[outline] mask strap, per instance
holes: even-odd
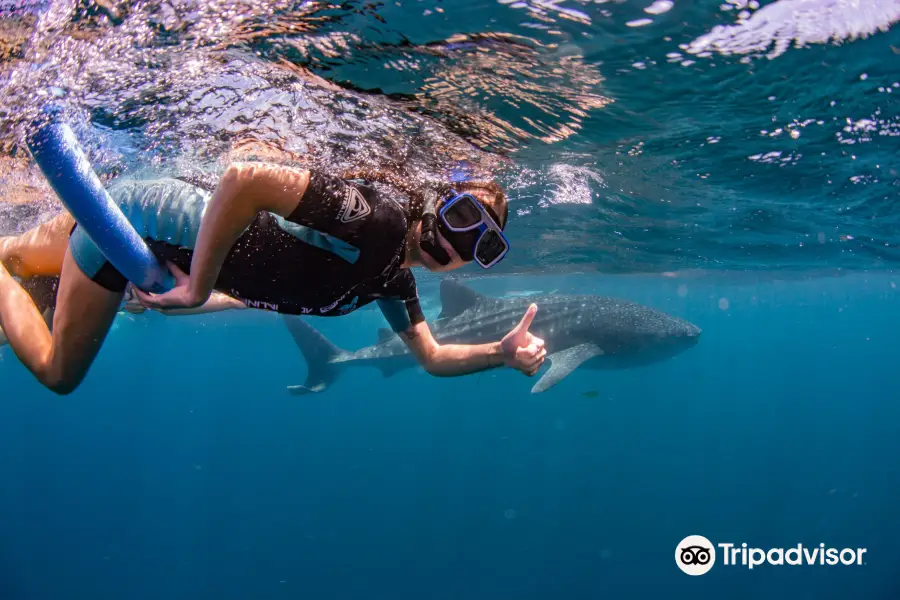
[[[454,183],[466,182],[472,178],[472,169],[468,161],[463,160],[459,161],[450,169],[449,180]]]

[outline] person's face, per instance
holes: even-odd
[[[414,235],[414,239],[421,264],[430,271],[435,272],[448,272],[459,268],[473,261],[466,261],[462,259],[447,240],[441,234],[439,230],[435,232],[437,238],[442,247],[444,248],[451,260],[447,265],[442,265],[421,248],[419,244],[421,233],[421,222],[416,227]],[[473,195],[483,203],[491,206],[495,211],[499,211],[498,201],[492,194],[478,190],[466,190]]]
[[[467,264],[458,254],[449,242],[438,231],[434,232],[440,244],[447,253],[451,260],[447,265],[442,265],[421,248],[420,244],[421,228],[421,222],[416,227],[414,234],[414,241],[416,245],[418,257],[422,265],[431,272],[448,272],[459,268]]]

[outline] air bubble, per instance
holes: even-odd
[[[644,11],[649,14],[658,15],[666,12],[670,10],[675,4],[670,0],[655,0],[650,6],[645,8]]]

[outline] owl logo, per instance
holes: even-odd
[[[693,535],[687,537],[677,545],[675,555],[676,563],[681,570],[686,574],[694,576],[706,574],[712,568],[715,563],[715,547],[709,540],[702,536]]]
[[[689,546],[680,549],[681,551],[681,562],[686,565],[705,565],[711,560],[710,548],[705,548],[701,546]]]

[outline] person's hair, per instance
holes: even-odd
[[[421,219],[427,193],[430,188],[415,184],[415,178],[406,175],[397,170],[389,168],[385,169],[363,167],[345,172],[342,178],[349,179],[361,179],[383,183],[398,188],[408,196],[410,201],[409,216],[411,224]],[[509,208],[507,199],[501,186],[493,181],[472,181],[446,183],[436,186],[431,186],[430,190],[443,196],[452,189],[458,192],[469,192],[478,191],[485,192],[493,196],[495,200],[493,203],[486,203],[479,200],[496,221],[501,228],[505,230],[508,219]]]

